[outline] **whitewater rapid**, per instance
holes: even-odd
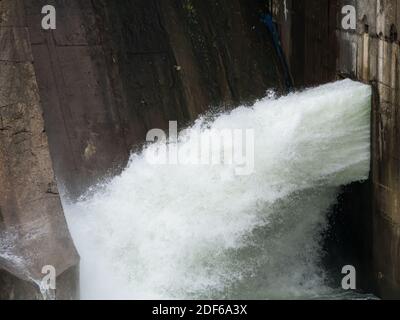
[[[64,206],[70,230],[81,257],[81,298],[86,299],[154,299],[225,298],[260,299],[320,297],[333,290],[326,285],[327,276],[321,264],[322,250],[322,235],[327,226],[327,212],[334,203],[340,186],[368,178],[370,165],[370,122],[371,88],[348,79],[279,98],[269,96],[248,107],[240,107],[230,112],[198,119],[187,131],[188,140],[179,143],[191,144],[191,133],[201,134],[207,129],[254,129],[254,173],[244,176],[235,175],[233,166],[215,165],[150,165],[143,153],[132,154],[130,161],[121,174],[91,189],[87,196],[72,204],[64,199]]]

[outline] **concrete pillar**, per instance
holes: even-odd
[[[26,24],[24,6],[22,0],[1,0],[0,5],[0,211],[0,299],[13,299],[76,298],[78,293],[77,287],[77,267],[79,259],[68,231],[55,181],[37,85],[30,42],[30,35]],[[43,277],[42,268],[48,265],[54,266],[57,275],[56,290],[51,290],[43,294],[38,287]]]

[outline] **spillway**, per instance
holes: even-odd
[[[86,299],[144,299],[231,298],[245,299],[316,298],[341,294],[339,282],[335,288],[328,284],[329,276],[321,261],[324,254],[322,247],[323,235],[328,226],[327,213],[335,202],[341,186],[368,179],[370,167],[370,130],[371,90],[368,86],[348,79],[276,98],[270,95],[251,106],[242,106],[231,111],[202,117],[184,131],[183,138],[176,144],[189,146],[210,129],[254,130],[254,171],[247,175],[237,175],[233,165],[150,164],[145,157],[146,152],[156,147],[157,143],[147,145],[142,152],[132,154],[129,163],[121,174],[92,187],[79,201],[71,202],[64,198],[63,204],[70,230],[81,257],[81,298]]]

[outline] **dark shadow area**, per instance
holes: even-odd
[[[351,265],[356,268],[357,276],[357,289],[367,293],[372,292],[372,282],[370,278],[372,263],[372,252],[371,248],[372,238],[371,191],[371,183],[368,181],[361,183],[354,183],[343,188],[338,198],[329,215],[329,227],[324,236],[324,250],[325,254],[323,262],[331,274],[332,286],[341,286],[341,281],[345,275],[341,273],[344,266]]]

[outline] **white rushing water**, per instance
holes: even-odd
[[[259,101],[251,107],[240,107],[228,113],[218,115],[212,120],[199,119],[187,132],[201,134],[207,127],[215,129],[255,129],[255,172],[249,176],[236,176],[231,166],[150,165],[142,154],[133,154],[123,173],[92,189],[90,194],[76,203],[64,203],[69,226],[81,257],[81,296],[85,299],[247,298],[258,299],[295,298],[316,298],[328,295],[333,291],[326,284],[326,275],[321,264],[321,253],[322,234],[327,226],[327,212],[335,200],[340,186],[368,178],[370,159],[370,105],[371,91],[368,86],[348,80],[344,80],[277,99],[269,97]]]

